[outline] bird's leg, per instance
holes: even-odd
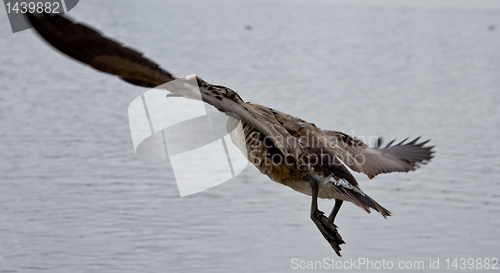
[[[344,200],[336,199],[335,200],[335,204],[333,209],[331,213],[328,218],[333,224],[334,222],[334,220],[342,205],[343,201]]]
[[[332,223],[324,214],[322,211],[318,210],[317,200],[318,192],[318,182],[316,179],[312,178],[310,182],[312,193],[311,216],[310,214],[311,219],[315,224],[324,237],[330,244],[336,253],[339,257],[341,256],[340,251],[341,250],[340,245],[345,244],[337,230],[337,226]]]

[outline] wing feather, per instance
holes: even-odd
[[[175,79],[172,74],[162,69],[154,62],[144,57],[142,53],[122,45],[118,42],[104,36],[99,32],[81,23],[76,23],[65,17],[58,15],[43,14],[42,18],[29,13],[26,13],[28,19],[40,36],[55,48],[67,55],[102,72],[113,74],[130,83],[141,86],[153,88],[164,83]]]
[[[157,64],[143,56],[143,54],[131,48],[124,46],[118,42],[106,37],[101,33],[81,23],[75,23],[66,16],[44,14],[40,17],[27,13],[28,19],[40,36],[55,48],[70,57],[103,72],[118,76],[125,81],[138,86],[153,88],[176,79],[172,74],[161,68]],[[244,102],[236,92],[226,87],[210,84],[197,77],[197,84],[203,101],[214,106],[220,111],[224,112],[247,123],[270,139],[283,154],[290,154],[297,157],[300,153],[300,148],[294,140],[282,126],[277,126],[276,118],[267,114],[260,106]],[[195,100],[200,98],[188,97]]]
[[[328,136],[330,140],[334,145],[330,145],[331,149],[336,153],[340,160],[350,167],[354,171],[366,174],[370,179],[381,173],[402,172],[407,172],[415,170],[432,159],[434,151],[431,149],[435,146],[424,146],[430,141],[428,140],[418,143],[420,136],[407,143],[408,138],[394,145],[395,140],[393,140],[383,148],[369,148],[368,145],[357,139],[337,131],[322,131]]]

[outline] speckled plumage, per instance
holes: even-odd
[[[403,141],[395,145],[391,142],[385,147],[370,148],[359,140],[340,132],[321,130],[313,124],[298,118],[261,105],[246,102],[234,91],[226,87],[210,84],[197,77],[196,81],[202,97],[192,97],[179,92],[178,95],[191,99],[199,99],[215,107],[229,116],[228,126],[231,132],[231,139],[253,165],[273,180],[312,197],[311,218],[325,238],[340,257],[340,246],[344,242],[338,233],[333,221],[343,201],[349,201],[369,212],[374,209],[386,217],[391,213],[362,191],[358,183],[347,168],[363,173],[372,178],[381,173],[412,171],[431,160],[433,152],[432,147],[424,145],[429,141],[418,143],[419,137],[410,142]],[[123,45],[80,23],[76,23],[64,16],[44,14],[40,17],[27,13],[27,17],[41,37],[54,47],[69,56],[100,71],[114,75],[127,82],[139,86],[151,88],[176,79],[172,74],[161,68],[154,62],[144,57],[142,53]],[[328,218],[316,207],[318,198],[336,199],[335,207]]]

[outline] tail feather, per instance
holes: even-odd
[[[379,204],[373,199],[367,195],[360,193],[356,191],[339,186],[337,186],[336,189],[339,193],[343,194],[350,201],[363,209],[368,213],[371,213],[370,208],[371,208],[378,212],[385,218],[393,214],[388,210]]]
[[[379,204],[373,199],[369,196],[365,194],[364,196],[356,192],[355,191],[353,195],[365,206],[372,208],[378,212],[385,218],[392,215],[392,213],[388,210]]]

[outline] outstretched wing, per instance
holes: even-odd
[[[406,139],[397,144],[392,145],[395,140],[391,141],[389,144],[382,148],[369,148],[366,144],[359,140],[343,133],[335,131],[322,131],[328,136],[333,145],[328,146],[337,154],[339,159],[356,172],[365,173],[370,179],[381,173],[402,172],[407,172],[415,170],[432,159],[434,151],[432,151],[433,146],[423,146],[431,140],[429,140],[418,143],[419,137],[407,143]]]
[[[153,88],[176,79],[173,75],[161,68],[154,62],[144,57],[142,53],[123,45],[118,42],[104,36],[99,32],[83,24],[74,22],[67,17],[56,15],[44,14],[40,17],[26,12],[28,19],[40,36],[55,48],[67,55],[100,71],[118,76],[123,80],[138,86]],[[270,139],[283,154],[300,155],[299,146],[287,135],[287,131],[276,125],[276,122],[253,106],[244,102],[235,91],[225,87],[210,84],[197,77],[197,81],[201,95],[203,101],[212,105],[220,111],[224,112],[249,124]]]
[[[66,55],[103,72],[119,76],[123,80],[136,85],[153,88],[164,83],[175,79],[170,73],[160,68],[157,64],[146,58],[142,54],[135,50],[124,46],[110,38],[104,37],[101,33],[82,24],[74,22],[62,16],[56,15],[43,14],[43,17],[38,17],[30,13],[26,13],[29,21],[44,40]]]

